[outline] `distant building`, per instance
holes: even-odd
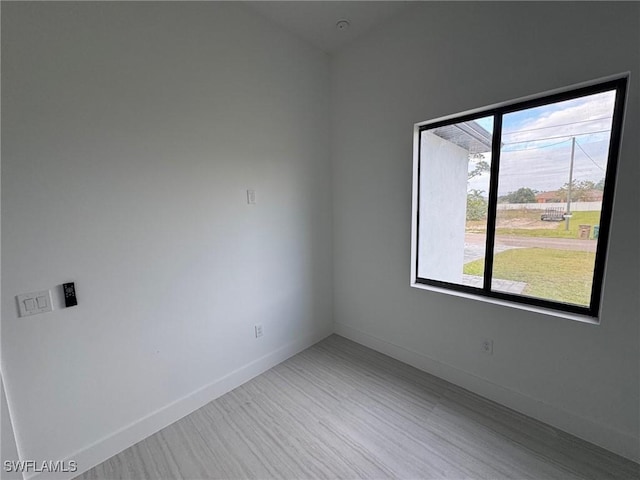
[[[536,194],[536,203],[557,203],[566,202],[566,199],[564,191],[557,190],[555,191],[541,192]],[[593,202],[602,201],[603,197],[603,193],[601,190],[593,189],[586,191],[579,191],[572,194],[572,201]]]
[[[603,191],[594,189],[593,189],[584,193],[581,199],[581,201],[590,202],[602,201],[603,197]]]
[[[550,191],[546,192],[542,192],[538,193],[535,197],[537,203],[556,203],[562,201],[562,196],[560,192],[556,191]]]

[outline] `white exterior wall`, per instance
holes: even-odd
[[[420,197],[419,251],[418,272],[419,277],[456,283],[461,283],[464,260],[464,247],[468,169],[468,151],[454,144],[429,132],[422,132],[421,138]]]

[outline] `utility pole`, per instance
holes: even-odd
[[[567,204],[565,218],[565,230],[567,231],[569,230],[569,226],[571,215],[571,203],[572,183],[572,179],[574,163],[575,141],[575,137],[572,137],[571,155],[570,164],[569,180],[567,192]]]

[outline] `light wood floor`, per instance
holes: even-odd
[[[604,450],[341,337],[333,335],[85,473],[78,479],[262,479],[271,478],[294,479],[356,478],[467,479],[640,479],[640,466]]]

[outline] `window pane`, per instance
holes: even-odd
[[[493,116],[457,123],[421,131],[420,139],[420,157],[418,233],[418,277],[482,288],[484,268],[482,260],[472,269],[468,270],[466,265],[483,259],[485,255],[487,212],[493,128]]]
[[[512,293],[581,306],[589,306],[593,279],[595,259],[615,97],[615,91],[610,91],[505,114],[503,119],[492,287],[494,291]]]

